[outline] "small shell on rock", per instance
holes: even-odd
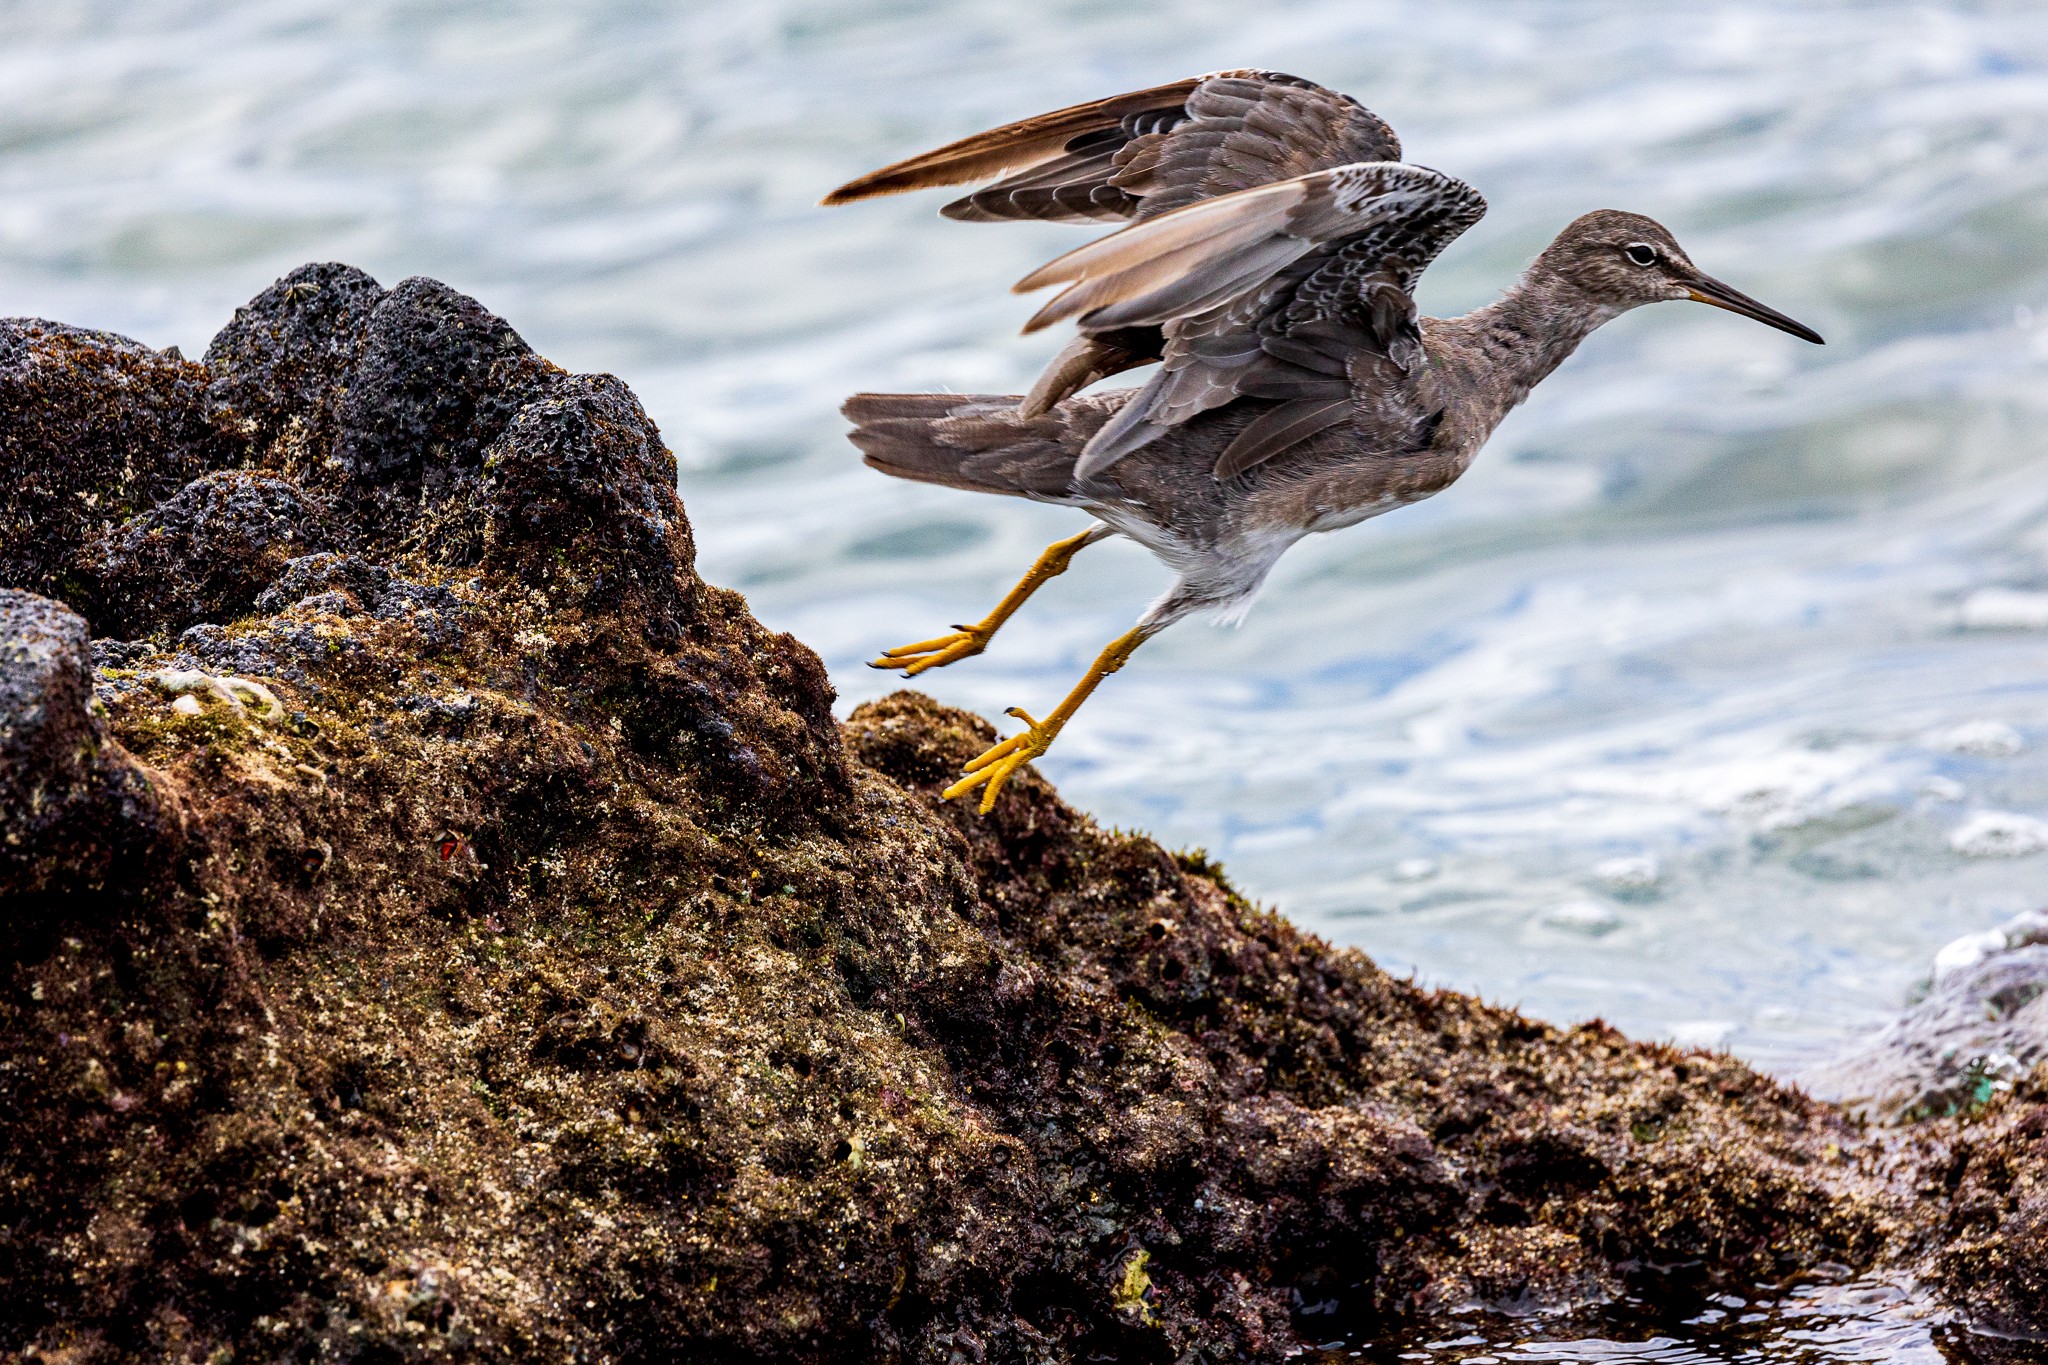
[[[261,705],[263,718],[269,721],[281,719],[285,714],[285,708],[273,692],[265,686],[250,680],[230,675],[219,675],[215,680],[232,695],[237,694],[246,695],[251,702]]]
[[[278,698],[265,685],[230,675],[213,675],[197,670],[165,669],[151,675],[151,681],[164,692],[180,695],[172,708],[186,714],[199,714],[200,705],[195,694],[206,693],[217,697],[238,712],[243,711],[243,696],[262,707],[263,719],[271,721],[281,719],[286,711]]]

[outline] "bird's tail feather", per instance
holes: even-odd
[[[1063,502],[1069,495],[1078,447],[1059,412],[1023,417],[1017,396],[864,393],[853,396],[842,406],[842,414],[856,426],[849,436],[870,466],[896,477],[968,490]]]

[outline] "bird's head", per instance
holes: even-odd
[[[1816,344],[1825,344],[1817,332],[1700,271],[1664,226],[1645,216],[1614,210],[1597,210],[1572,221],[1538,260],[1540,264],[1599,304],[1620,311],[1651,302],[1693,300],[1736,312]]]

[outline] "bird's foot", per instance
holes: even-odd
[[[913,677],[926,670],[941,667],[983,652],[994,632],[980,625],[959,625],[948,635],[888,650],[868,664],[875,669],[901,669],[905,677]]]
[[[943,798],[948,800],[971,793],[978,787],[982,789],[978,812],[985,815],[991,810],[1001,789],[1019,768],[1046,752],[1059,731],[1058,716],[1043,724],[1019,708],[1011,707],[1005,713],[1024,721],[1028,728],[1022,733],[999,742],[969,762],[963,769],[965,776],[944,791]]]

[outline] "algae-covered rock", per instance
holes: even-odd
[[[2048,1343],[2048,1068],[2041,1068],[1973,1124],[1950,1122],[1932,1126],[1929,1157],[1923,1164],[1923,1191],[1940,1191],[1930,1277],[1949,1301],[1960,1306],[1979,1330],[2018,1340]]]
[[[32,319],[0,319],[0,497],[0,585],[55,595],[84,610],[86,585],[76,559],[91,540],[174,495],[188,480],[235,462],[241,451],[212,428],[200,408],[207,373],[202,367],[113,334]]]
[[[179,818],[158,787],[108,736],[93,708],[90,646],[85,622],[60,604],[22,591],[0,588],[0,814],[0,937],[27,927],[23,920],[52,899],[89,895],[100,907],[133,891],[137,882],[165,865],[167,847],[177,839]]]
[[[213,339],[204,357],[206,384],[201,410],[209,423],[260,452],[265,466],[287,469],[333,457],[339,412],[365,341],[371,315],[386,292],[373,278],[350,266],[328,263],[302,266],[244,305]]]
[[[272,584],[288,561],[322,546],[322,517],[289,479],[266,473],[236,470],[202,475],[162,502],[95,540],[81,559],[93,578],[96,625],[104,634],[125,637],[232,618],[249,612],[259,593]]]
[[[1925,996],[1881,1030],[1851,1046],[1810,1075],[1814,1087],[1858,1114],[1899,1122],[1971,1111],[2048,1061],[2048,916],[2038,912],[2020,917],[2012,943],[1936,975]]]
[[[54,494],[10,502],[0,560],[9,583],[64,594],[134,638],[87,644],[85,623],[52,602],[10,594],[0,782],[71,792],[42,824],[18,797],[0,809],[21,889],[44,887],[38,932],[8,936],[0,1049],[0,1350],[71,1358],[1121,1361],[1279,1359],[1337,1331],[1455,1307],[1562,1307],[1625,1292],[1677,1303],[1706,1287],[1918,1256],[1933,1236],[1897,1153],[1823,1106],[1724,1057],[1633,1043],[1598,1024],[1565,1031],[1393,977],[1249,904],[1206,862],[1094,824],[1025,772],[985,821],[937,792],[993,734],[983,722],[906,692],[836,722],[818,658],[697,577],[672,455],[624,384],[552,368],[482,306],[428,280],[388,290],[345,266],[309,266],[258,296],[193,366],[102,335],[20,325],[0,358],[0,399],[31,413],[41,489],[96,489],[107,509],[91,522]]]

